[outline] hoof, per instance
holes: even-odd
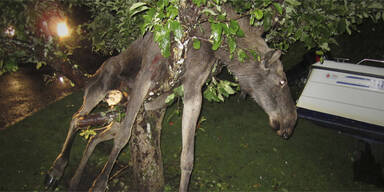
[[[48,174],[46,174],[44,183],[45,185],[45,189],[55,189],[57,186],[57,179],[56,179],[50,175]]]

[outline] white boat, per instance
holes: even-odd
[[[384,143],[384,67],[376,67],[358,64],[355,64],[325,60],[323,63],[319,62],[313,64],[305,86],[303,91],[297,102],[297,109],[299,117],[319,122],[338,129],[343,132],[365,140]]]

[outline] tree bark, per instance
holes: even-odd
[[[163,191],[164,185],[163,167],[160,144],[160,140],[162,124],[163,119],[165,112],[165,108],[156,110],[152,111],[146,111],[142,113],[138,114],[135,125],[133,128],[132,133],[129,149],[130,149],[131,159],[131,163],[133,167],[133,176],[136,186],[135,185],[136,191]]]

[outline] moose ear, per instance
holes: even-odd
[[[281,51],[279,50],[275,50],[277,51],[274,51],[270,59],[268,59],[269,61],[267,62],[272,63],[273,63],[277,61],[280,57],[281,55]]]
[[[280,57],[281,53],[282,52],[278,51],[271,50],[269,51],[265,54],[265,55],[261,65],[262,65],[264,69],[266,69],[270,68],[273,63]]]

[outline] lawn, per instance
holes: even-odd
[[[237,95],[220,104],[205,102],[203,108],[201,116],[208,119],[201,123],[196,135],[195,164],[190,187],[191,191],[252,191],[256,190],[299,191],[351,191],[384,190],[372,185],[354,181],[353,163],[356,159],[355,155],[361,143],[350,137],[338,134],[337,131],[318,126],[306,120],[299,120],[293,137],[286,141],[275,135],[268,125],[267,115],[252,101],[240,99]],[[65,138],[68,125],[72,115],[81,105],[82,92],[77,92],[49,106],[3,131],[0,132],[0,191],[43,191],[43,183],[45,174],[58,153]],[[168,111],[163,124],[162,139],[162,147],[166,185],[165,191],[176,191],[179,180],[179,156],[181,148],[181,117],[169,115],[178,106],[174,105]],[[110,143],[98,146],[90,161],[82,185],[87,187],[96,175],[106,159],[110,147]],[[74,144],[70,165],[67,169],[64,177],[60,182],[57,190],[64,190],[78,163],[86,142],[83,138],[78,137]],[[129,189],[129,170],[123,176],[110,182],[111,190]],[[119,161],[119,166],[127,164],[128,155],[125,149]]]

